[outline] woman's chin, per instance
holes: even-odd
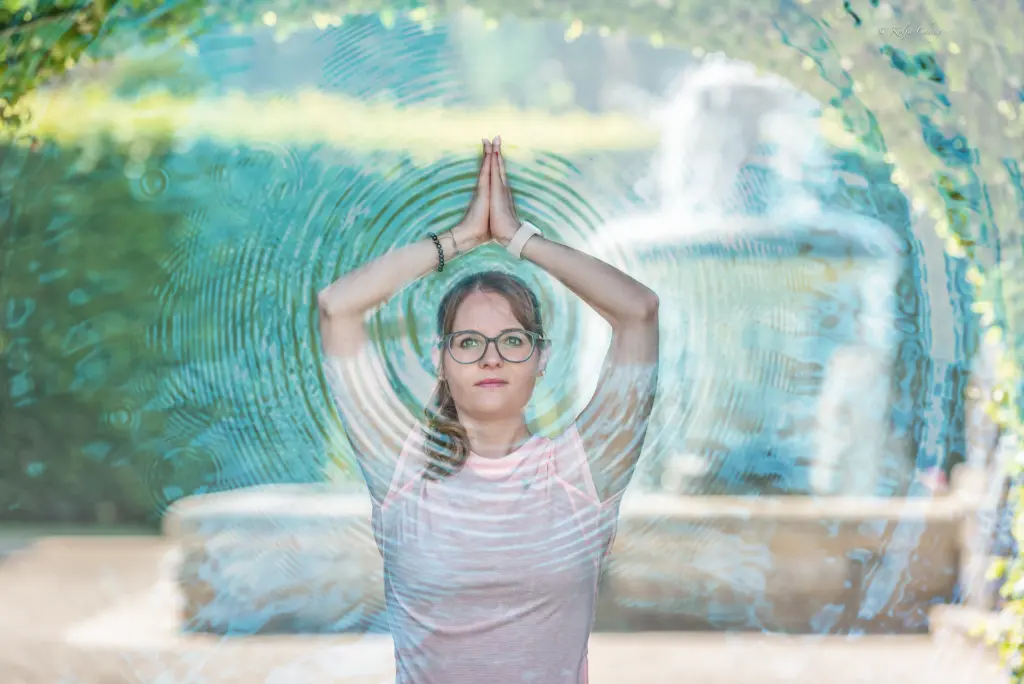
[[[498,420],[507,419],[521,414],[525,407],[507,397],[492,396],[488,397],[476,397],[462,409],[465,413],[473,416],[479,420]]]

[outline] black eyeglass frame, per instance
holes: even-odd
[[[494,337],[489,337],[476,330],[464,330],[454,331],[440,338],[437,343],[439,347],[447,351],[453,361],[462,365],[468,365],[479,362],[486,354],[488,346],[493,342],[499,355],[507,363],[524,363],[530,360],[542,344],[548,341],[548,338],[536,333],[523,329],[505,329]],[[455,358],[450,346],[450,340],[455,336],[462,334],[474,334],[484,339],[485,343],[479,357],[472,361],[460,361]],[[532,347],[530,355],[526,358],[520,361],[511,360],[505,357],[497,343],[499,339],[510,333],[524,334],[532,339]]]

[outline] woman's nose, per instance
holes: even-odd
[[[481,362],[490,365],[501,364],[503,360],[498,350],[497,341],[492,341],[490,340],[485,343],[485,348],[483,356],[481,358]]]

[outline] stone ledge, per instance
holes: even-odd
[[[604,629],[765,629],[790,632],[925,632],[928,606],[951,600],[957,573],[958,535],[965,507],[956,497],[908,500],[865,499],[680,497],[659,495],[633,495],[623,501],[617,535],[603,583],[598,623]],[[370,502],[365,492],[342,492],[327,486],[289,485],[246,489],[178,501],[164,520],[164,533],[179,542],[183,558],[178,580],[185,597],[184,618],[188,629],[216,632],[333,632],[384,628],[383,569],[370,527]],[[885,576],[912,590],[903,592],[879,583]],[[868,612],[862,599],[870,590],[874,607]]]
[[[254,487],[189,497],[178,500],[168,509],[162,521],[162,531],[165,537],[178,538],[189,534],[208,533],[212,526],[244,521],[247,529],[263,526],[271,529],[280,526],[280,521],[296,522],[334,518],[369,518],[372,509],[367,494],[360,490],[343,490],[327,485],[274,485]]]

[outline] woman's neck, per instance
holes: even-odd
[[[461,421],[467,431],[472,451],[479,456],[486,458],[501,458],[516,450],[532,436],[522,415],[505,420],[491,420],[481,421],[465,418]]]

